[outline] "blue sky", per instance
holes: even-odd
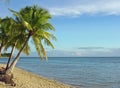
[[[50,20],[56,30],[56,32],[54,33],[57,38],[57,42],[53,42],[55,46],[55,50],[49,49],[47,48],[48,57],[49,56],[120,56],[120,8],[120,0],[57,0],[12,0],[8,3],[6,3],[2,1],[0,1],[0,12],[1,10],[0,16],[3,17],[8,16],[12,16],[12,14],[8,11],[8,7],[17,11],[22,8],[28,5],[32,5],[36,4],[41,7],[45,8],[53,15],[53,19]],[[31,44],[31,49],[32,51],[31,56],[35,56],[35,50],[33,46]]]

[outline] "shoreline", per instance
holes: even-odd
[[[52,80],[47,78],[33,73],[17,67],[14,69],[14,73],[12,74],[14,74],[14,78],[13,79],[16,84],[16,86],[15,87],[11,87],[11,86],[2,82],[0,82],[0,88],[74,88],[70,85],[68,85],[55,80]],[[4,66],[0,64],[0,67],[2,67]]]

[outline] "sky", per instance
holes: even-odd
[[[48,10],[52,16],[53,17],[50,21],[55,28],[57,30],[53,33],[56,37],[58,41],[53,41],[55,48],[54,50],[49,48],[46,48],[48,56],[55,57],[105,57],[115,57],[113,56],[118,57],[120,56],[120,0],[10,0],[10,2],[5,2],[4,0],[0,0],[0,17],[5,18],[3,17],[9,16],[13,16],[11,12],[7,9],[10,8],[17,11],[18,11],[26,6],[38,5],[39,6]],[[31,43],[31,56],[36,56],[36,53],[35,49]]]

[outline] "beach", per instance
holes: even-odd
[[[14,73],[14,79],[13,79],[16,84],[16,85],[17,86],[13,87],[7,84],[5,84],[2,82],[0,82],[0,88],[73,88],[71,86],[58,82],[54,80],[50,80],[46,78],[40,76],[24,70],[19,68],[15,68]],[[0,67],[2,66],[4,65],[0,65]]]

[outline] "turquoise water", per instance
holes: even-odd
[[[90,58],[87,57],[85,58],[80,57],[80,58],[71,57],[67,58],[62,57],[56,58],[57,57],[51,58],[49,58],[48,62],[44,61],[46,60],[40,61],[40,59],[35,57],[30,57],[32,58],[21,58],[17,65],[19,67],[37,74],[47,77],[51,79],[57,80],[61,82],[76,86],[81,88],[120,88],[120,58],[100,58],[94,57],[93,59],[92,57]],[[7,59],[0,59],[0,63],[5,63],[5,60]]]

